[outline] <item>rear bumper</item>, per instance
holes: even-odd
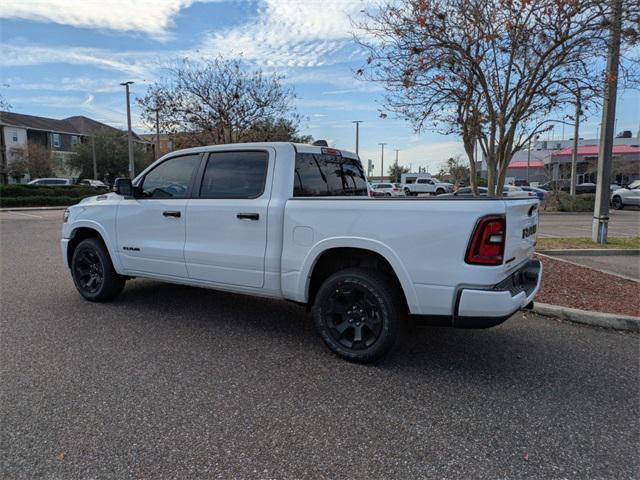
[[[503,322],[516,312],[531,304],[540,287],[542,275],[542,264],[537,260],[530,260],[504,280],[488,289],[468,288],[463,288],[458,292],[452,326],[460,328],[486,328],[497,325]]]

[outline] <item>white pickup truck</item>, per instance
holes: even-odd
[[[321,337],[331,350],[348,360],[366,362],[378,359],[397,344],[408,318],[459,327],[483,328],[499,324],[518,310],[530,305],[540,285],[541,264],[533,258],[537,224],[537,199],[503,198],[368,198],[366,178],[358,157],[350,152],[325,147],[286,143],[253,143],[204,147],[173,152],[156,161],[133,180],[118,178],[112,193],[87,198],[65,210],[61,244],[63,258],[82,297],[92,301],[110,301],[122,291],[128,278],[140,277],[252,295],[284,299],[309,306]]]
[[[432,178],[417,178],[413,179],[407,176],[407,182],[402,185],[407,196],[416,195],[423,193],[426,193],[434,195],[439,195],[453,192],[453,184],[445,182],[441,182]]]

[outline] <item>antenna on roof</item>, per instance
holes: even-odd
[[[315,140],[312,145],[315,146],[322,146],[327,147],[328,145],[327,141],[325,140]]]

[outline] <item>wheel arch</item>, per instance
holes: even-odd
[[[374,240],[357,238],[334,238],[325,240],[316,245],[307,255],[300,278],[304,278],[304,297],[310,306],[313,302],[317,291],[322,282],[332,274],[342,269],[358,266],[368,266],[379,269],[388,274],[399,287],[409,311],[416,311],[418,303],[416,293],[408,273],[395,253],[387,246],[380,242]]]
[[[120,271],[119,258],[115,254],[106,234],[101,227],[96,224],[86,224],[82,223],[74,227],[70,234],[66,253],[68,266],[71,267],[73,253],[79,243],[88,238],[98,238],[106,247],[112,262],[116,271]]]

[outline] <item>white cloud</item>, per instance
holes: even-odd
[[[181,10],[200,0],[37,0],[1,0],[0,5],[0,18],[29,20],[40,22],[50,22],[77,27],[94,28],[145,33],[153,37],[160,39],[168,38],[170,29],[175,18]]]
[[[68,47],[60,46],[55,48],[24,44],[25,45],[5,44],[2,50],[2,67],[39,65],[41,64],[58,63],[94,66],[103,69],[120,71],[128,75],[143,76],[148,72],[148,64],[158,57],[158,53],[148,52],[124,52],[118,53],[105,49],[78,47]]]
[[[13,90],[44,91],[71,92],[83,92],[90,91],[96,93],[111,93],[121,91],[122,89],[118,82],[113,79],[100,78],[80,77],[45,78],[35,82],[25,82],[21,77],[14,77],[5,79],[4,83],[9,84]]]
[[[362,8],[363,0],[288,0],[262,0],[252,20],[221,32],[209,35],[203,49],[213,54],[236,56],[241,54],[244,58],[265,66],[290,67],[309,67],[326,65],[348,60],[354,46],[349,46],[351,35],[351,26],[349,17],[356,14]]]

